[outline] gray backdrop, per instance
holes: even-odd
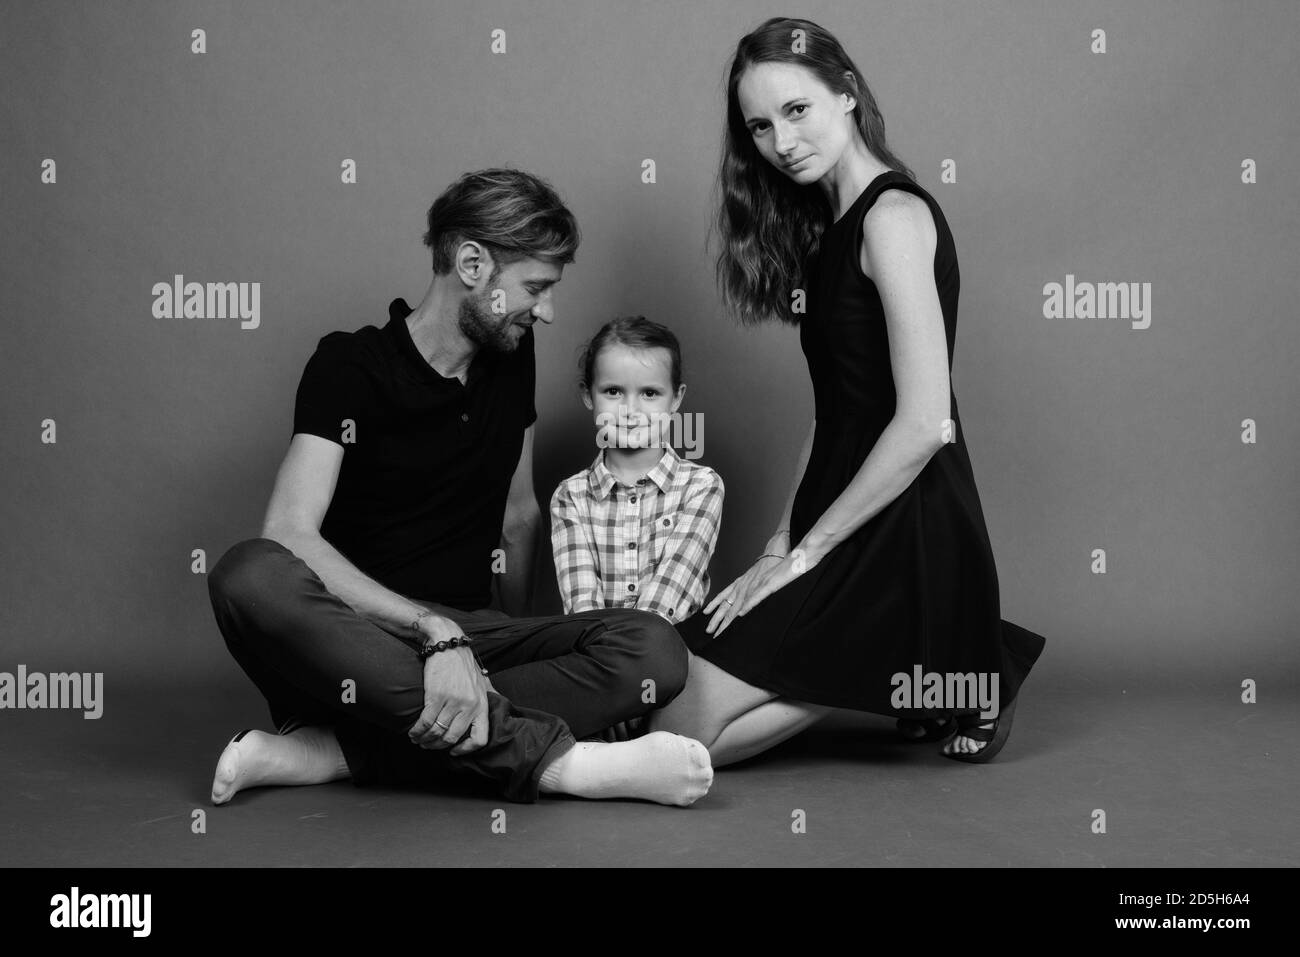
[[[670,325],[683,340],[689,411],[705,413],[705,457],[729,486],[714,581],[729,582],[775,527],[813,402],[793,329],[742,330],[723,317],[704,245],[722,124],[724,68],[738,38],[774,12],[810,17],[838,35],[878,96],[892,145],[941,203],[955,236],[964,281],[953,378],[1001,577],[1003,615],[1049,638],[1038,681],[1067,685],[1238,684],[1243,677],[1291,682],[1297,677],[1296,327],[1297,6],[1289,1],[1246,3],[819,2],[785,10],[743,2],[295,3],[8,3],[0,43],[3,282],[0,669],[105,671],[108,675],[240,675],[221,643],[190,551],[205,548],[209,568],[232,542],[257,534],[273,476],[289,441],[294,387],[321,334],[384,322],[390,298],[419,299],[430,273],[421,238],[427,205],[464,170],[517,165],[549,179],[577,215],[585,241],[557,290],[558,321],[538,331],[538,494],[544,508],[553,486],[593,457],[593,428],[573,389],[577,346],[613,314],[639,312]],[[234,320],[154,319],[151,286],[181,273],[187,280],[261,282],[261,327],[244,331]],[[1043,317],[1044,284],[1077,281],[1151,283],[1151,324]],[[542,611],[558,609],[547,547],[539,581]],[[507,53],[490,53],[491,30],[506,30]],[[358,182],[339,182],[344,158],[357,161]],[[656,160],[658,183],[641,183],[643,159]],[[1106,549],[1107,574],[1092,573],[1093,548]],[[206,30],[206,53],[191,53],[192,29]],[[41,442],[42,420],[56,421],[57,443]],[[1242,183],[1244,160],[1257,163],[1258,183]],[[1257,422],[1257,442],[1242,443],[1245,418]],[[56,160],[56,183],[41,182],[45,159]],[[940,182],[944,160],[955,162],[956,183]],[[1096,28],[1106,30],[1106,53],[1092,52]]]

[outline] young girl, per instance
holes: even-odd
[[[724,482],[713,469],[680,458],[666,439],[667,427],[684,396],[679,343],[670,329],[639,316],[618,318],[604,325],[587,346],[580,361],[580,390],[584,405],[596,415],[598,455],[591,466],[561,482],[551,499],[552,539],[557,578],[566,614],[610,607],[637,608],[654,612],[676,625],[698,612],[709,589],[708,565],[717,539],[724,495]]]

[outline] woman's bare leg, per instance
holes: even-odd
[[[787,698],[778,698],[752,709],[728,724],[709,749],[713,766],[717,767],[741,761],[758,754],[790,738],[821,720],[826,715],[836,709],[806,703]]]
[[[682,692],[670,704],[650,714],[649,729],[671,731],[700,741],[709,750],[712,766],[716,767],[752,756],[785,740],[810,726],[832,709],[776,697],[774,693],[751,685],[701,658],[691,655],[687,682]]]
[[[738,717],[776,697],[773,693],[750,685],[703,659],[690,655],[687,681],[683,689],[668,705],[650,713],[648,731],[670,731],[699,741],[711,750],[714,742],[727,726]]]

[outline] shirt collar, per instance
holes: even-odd
[[[393,338],[397,348],[407,359],[422,379],[432,383],[445,386],[453,384],[457,387],[462,385],[456,378],[443,376],[429,364],[412,340],[406,319],[414,310],[402,297],[391,301],[389,305],[389,320],[384,329]],[[501,357],[485,346],[477,350],[470,364],[464,386],[468,387],[477,384],[490,367],[499,362]]]
[[[601,449],[588,471],[588,482],[591,493],[597,501],[604,501],[618,481],[605,464],[605,450]],[[658,462],[649,471],[645,477],[647,481],[652,482],[663,492],[668,492],[672,485],[680,460],[672,446],[667,446]]]

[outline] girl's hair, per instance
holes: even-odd
[[[671,359],[671,375],[673,392],[681,386],[681,352],[678,340],[673,331],[640,315],[619,317],[607,322],[595,335],[585,347],[579,359],[580,376],[579,381],[580,388],[584,391],[590,390],[594,376],[596,359],[601,350],[613,345],[620,344],[639,349],[663,348],[668,351]]]
[[[495,168],[466,173],[439,195],[428,211],[424,244],[431,249],[433,271],[440,276],[452,271],[454,254],[462,241],[473,240],[481,243],[492,253],[495,274],[501,265],[529,258],[555,263],[573,263],[580,238],[575,217],[546,182],[530,173],[508,168]]]
[[[869,151],[887,166],[914,179],[914,174],[887,147],[884,122],[874,98],[860,71],[832,34],[809,20],[773,17],[740,40],[729,70],[726,99],[727,118],[717,184],[720,196],[715,225],[722,242],[716,262],[716,275],[726,307],[743,323],[754,324],[773,318],[796,325],[799,320],[791,311],[791,291],[803,286],[806,272],[832,213],[816,185],[800,186],[783,175],[761,156],[747,128],[738,100],[738,85],[746,70],[757,63],[779,62],[803,66],[836,95],[846,93],[855,98],[854,122]],[[793,52],[795,30],[803,31],[803,52]]]

